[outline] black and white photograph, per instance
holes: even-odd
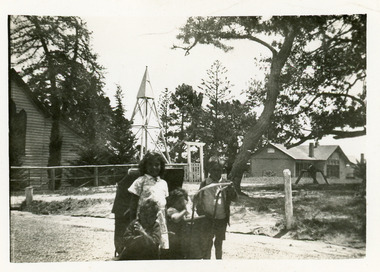
[[[3,114],[3,208],[4,261],[11,270],[70,269],[88,271],[116,268],[171,271],[176,269],[259,270],[277,270],[286,263],[289,270],[376,270],[376,250],[378,246],[378,186],[375,172],[379,143],[377,137],[378,68],[377,29],[380,6],[378,1],[323,1],[319,4],[311,1],[290,1],[267,3],[243,1],[150,1],[124,1],[82,1],[62,3],[7,1],[3,16]]]

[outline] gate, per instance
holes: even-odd
[[[201,182],[201,164],[199,163],[191,163],[189,169],[189,165],[186,165],[185,168],[185,181],[192,182]]]

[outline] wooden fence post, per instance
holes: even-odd
[[[285,169],[283,172],[284,179],[285,197],[285,213],[286,229],[288,230],[292,228],[293,224],[293,212],[292,197],[291,178],[291,173],[289,169]]]
[[[54,192],[55,188],[55,170],[53,167],[51,170],[51,190],[53,190]]]
[[[97,187],[99,186],[98,170],[98,167],[95,167],[94,170],[94,174],[95,178],[94,182],[94,186]]]
[[[31,180],[30,169],[28,169],[28,186],[31,186]]]
[[[27,209],[29,209],[30,206],[33,200],[33,187],[31,186],[29,186],[25,188],[26,204]]]

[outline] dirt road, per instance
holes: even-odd
[[[77,217],[60,215],[37,215],[27,212],[11,211],[11,262],[17,263],[36,262],[111,261],[113,256],[113,236],[114,222],[112,218]],[[228,232],[224,247],[223,260],[252,259],[333,259],[360,258],[365,256],[365,250],[332,245],[320,242],[306,241],[299,241],[287,239],[280,239],[263,236],[233,233]]]

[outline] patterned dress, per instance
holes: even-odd
[[[143,175],[145,176],[141,176],[135,180],[128,190],[129,192],[139,196],[139,200],[137,212],[138,215],[140,205],[146,200],[151,199],[155,201],[158,205],[160,209],[157,216],[157,220],[160,226],[161,232],[161,240],[160,247],[164,249],[169,249],[169,244],[168,233],[165,215],[166,198],[169,194],[168,189],[167,182],[159,177],[155,178],[147,174]]]

